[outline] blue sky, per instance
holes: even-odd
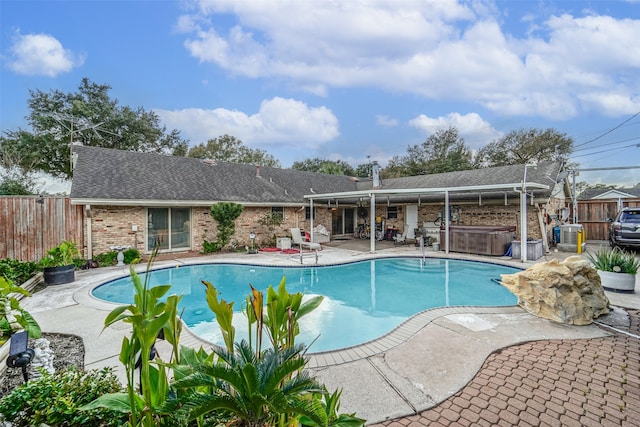
[[[25,127],[29,89],[76,91],[83,77],[112,87],[110,95],[124,105],[155,111],[170,130],[176,128],[194,145],[226,133],[241,139],[247,146],[266,150],[288,167],[295,161],[316,157],[343,160],[355,166],[370,159],[385,164],[393,156],[406,154],[407,146],[419,144],[439,129],[456,126],[471,149],[478,149],[515,128],[554,128],[574,138],[577,148],[573,159],[584,168],[640,166],[640,37],[640,0],[564,1],[413,0],[329,1],[320,0],[76,1],[0,0],[0,92],[0,129],[4,131]],[[640,168],[612,171],[582,172],[578,179],[627,186],[640,182]]]

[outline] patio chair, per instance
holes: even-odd
[[[394,244],[394,245],[401,244],[405,244],[407,243],[407,239],[408,227],[405,226],[404,230],[401,235],[397,235],[393,236]]]
[[[292,245],[297,245],[300,249],[300,263],[303,264],[303,248],[307,248],[315,252],[315,261],[317,265],[318,259],[318,250],[322,249],[320,244],[312,242],[307,242],[303,239],[302,234],[299,228],[291,228],[290,230],[292,237]]]
[[[292,244],[297,245],[301,248],[307,248],[311,250],[320,250],[321,248],[320,243],[308,242],[303,239],[302,234],[299,228],[291,228],[290,230],[292,237]]]

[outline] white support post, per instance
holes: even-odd
[[[523,263],[527,261],[527,255],[526,251],[527,247],[527,212],[526,193],[523,188],[520,194],[520,201],[521,227],[520,240],[521,260]]]
[[[526,189],[527,169],[529,165],[525,164],[524,169],[524,173],[523,180],[520,193],[520,210],[521,220],[520,239],[521,261],[523,263],[527,261],[527,196]]]
[[[445,253],[449,255],[450,245],[450,211],[449,196],[449,192],[445,190]]]
[[[376,234],[375,209],[375,193],[371,193],[370,196],[370,252],[375,254],[375,238]]]

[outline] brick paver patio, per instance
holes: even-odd
[[[630,316],[630,326],[618,328],[632,335],[616,332],[610,337],[586,340],[553,340],[532,342],[502,349],[492,354],[472,381],[455,395],[433,408],[416,415],[384,422],[375,427],[473,426],[640,426],[640,310],[627,310]]]

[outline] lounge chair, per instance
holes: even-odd
[[[404,230],[401,235],[397,235],[393,236],[394,244],[394,245],[401,244],[405,244],[407,243],[407,239],[408,227],[405,226]]]
[[[301,248],[307,248],[311,250],[320,250],[321,248],[320,243],[308,242],[303,239],[302,234],[299,228],[291,228],[290,230],[292,237],[292,244],[297,245]]]
[[[312,242],[307,242],[303,239],[302,234],[299,228],[291,228],[292,242],[293,245],[297,245],[300,249],[300,263],[303,264],[303,248],[307,248],[314,251],[315,255],[315,263],[318,264],[318,251],[322,249],[320,244]]]

